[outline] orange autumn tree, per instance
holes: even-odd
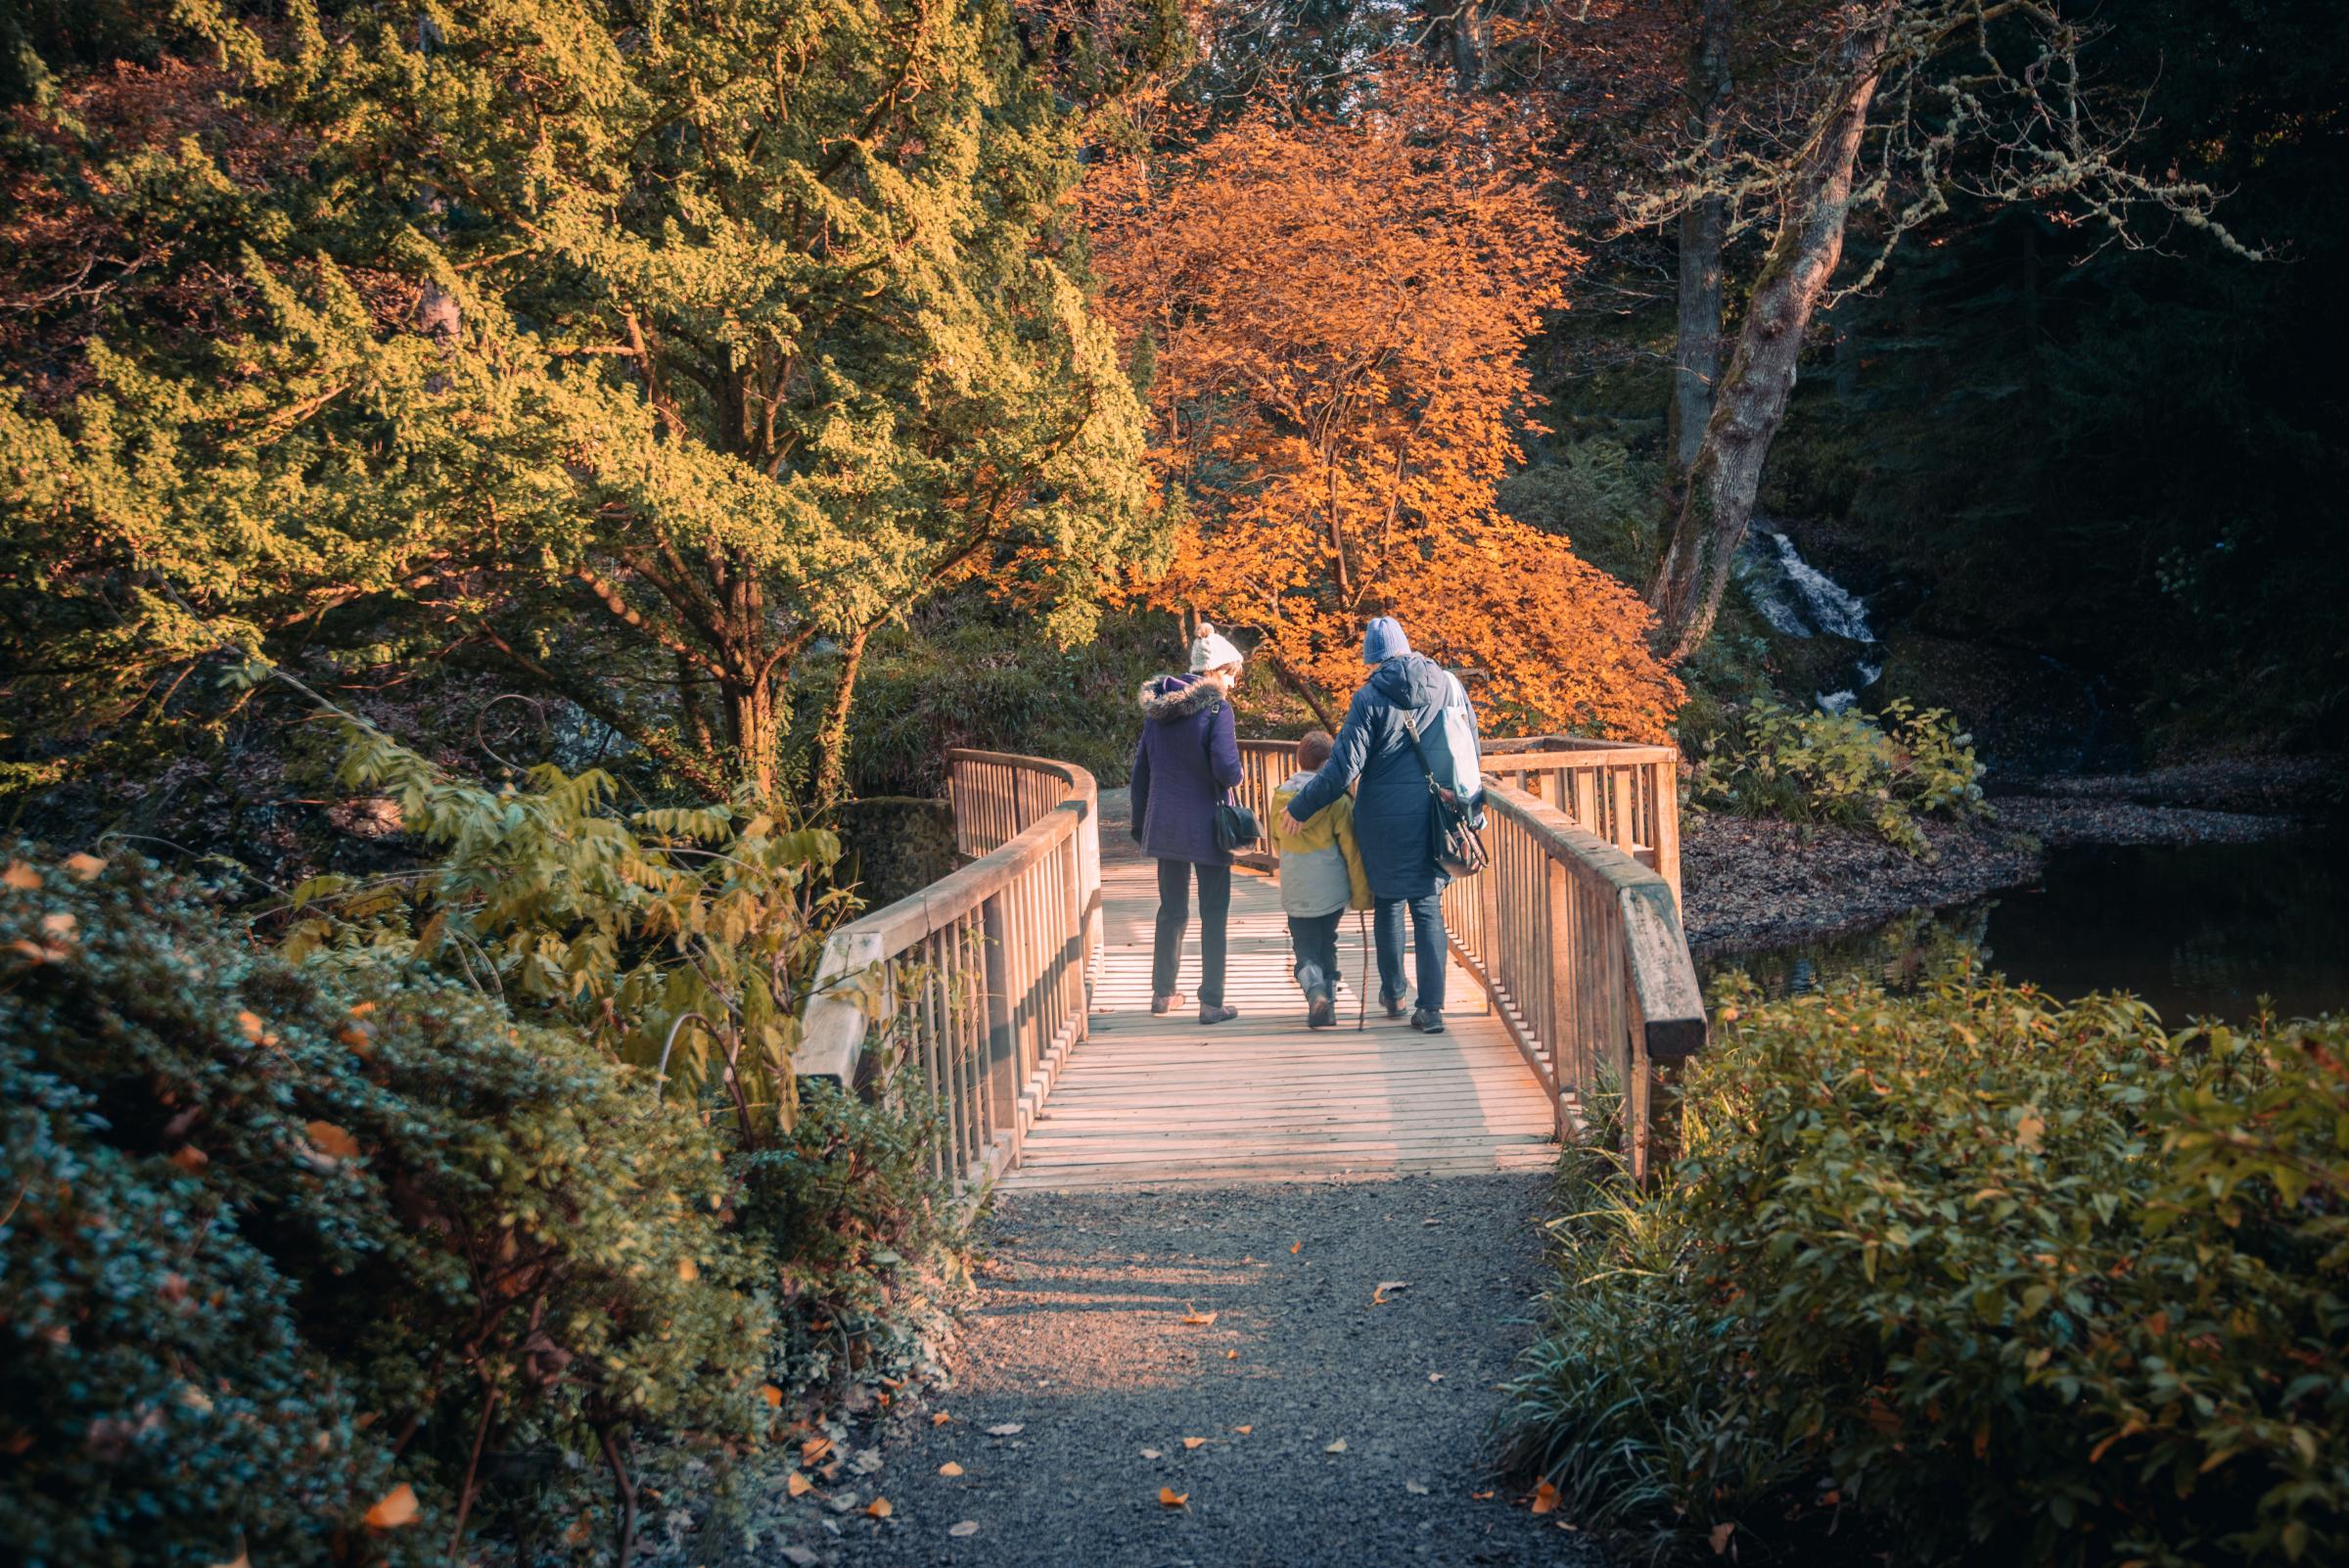
[[[1560,729],[1660,739],[1683,693],[1644,643],[1651,615],[1635,592],[1574,555],[1567,538],[1512,520],[1497,507],[1496,486],[1523,457],[1518,441],[1536,406],[1523,352],[1580,256],[1524,171],[1538,167],[1529,131],[1490,105],[1467,104],[1388,76],[1376,100],[1336,120],[1257,112],[1151,167],[1133,160],[1097,165],[1084,194],[1110,310],[1150,388],[1155,456],[1189,504],[1169,570],[1140,588],[1144,599],[1260,633],[1258,654],[1325,713],[1360,681],[1359,628],[1374,614],[1401,616],[1419,650],[1480,678],[1473,689],[1493,730]]]

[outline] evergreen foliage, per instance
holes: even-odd
[[[0,587],[9,594],[9,659],[57,718],[167,715],[180,669],[224,642],[262,649],[392,620],[495,652],[530,688],[564,695],[631,737],[708,800],[742,780],[771,790],[793,666],[820,637],[857,637],[939,585],[981,573],[1058,637],[1083,635],[1104,577],[1154,549],[1134,395],[1087,298],[1081,251],[1060,207],[1076,176],[1076,124],[1028,67],[1002,7],[841,0],[643,6],[622,0],[512,0],[446,13],[356,4],[250,24],[221,4],[182,8],[216,65],[174,67],[178,95],[134,120],[104,81],[20,110],[3,154],[47,217],[13,267],[25,293],[54,273],[83,278],[47,306],[52,376],[0,401]]]
[[[564,1032],[515,1024],[491,1001],[440,981],[370,968],[299,967],[240,940],[197,895],[129,857],[48,859],[20,846],[0,879],[0,1042],[10,1211],[0,1233],[0,1322],[7,1339],[0,1492],[22,1560],[58,1565],[437,1557],[447,1542],[494,1521],[527,1534],[576,1511],[607,1460],[625,1484],[629,1435],[641,1426],[744,1440],[759,1429],[770,1321],[758,1258],[718,1222],[729,1189],[719,1147],[695,1116]],[[403,1485],[419,1503],[408,1522],[396,1502],[365,1517]]]

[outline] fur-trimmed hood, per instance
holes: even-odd
[[[1138,694],[1138,704],[1146,721],[1172,722],[1211,710],[1222,697],[1220,685],[1201,676],[1176,674],[1156,677],[1142,686]]]

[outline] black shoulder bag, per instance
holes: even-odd
[[[1231,800],[1231,792],[1227,790],[1223,799],[1216,807],[1214,828],[1217,845],[1226,853],[1235,853],[1254,845],[1262,835],[1262,826],[1252,808]],[[1219,702],[1213,712],[1219,712],[1221,706]]]
[[[1479,829],[1473,823],[1468,807],[1457,794],[1438,782],[1426,753],[1414,716],[1398,709],[1406,733],[1426,778],[1430,793],[1431,835],[1438,866],[1454,879],[1472,876],[1483,870],[1490,861]]]
[[[1226,799],[1216,807],[1215,829],[1217,844],[1226,853],[1236,853],[1255,844],[1262,834],[1261,824],[1252,809],[1231,800],[1227,791]]]

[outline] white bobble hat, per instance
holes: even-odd
[[[1189,669],[1194,673],[1242,663],[1242,656],[1231,642],[1216,630],[1212,623],[1201,622],[1198,632],[1189,649]]]

